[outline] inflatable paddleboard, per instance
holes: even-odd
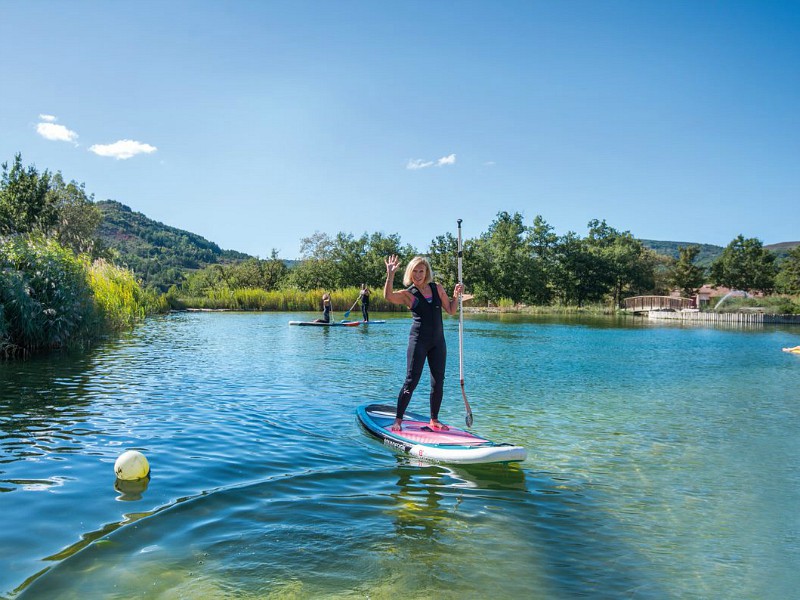
[[[428,426],[429,418],[418,414],[406,412],[402,424],[402,431],[391,431],[390,427],[395,417],[395,409],[393,405],[372,404],[359,406],[357,410],[357,418],[364,429],[371,435],[393,449],[429,462],[457,464],[503,463],[524,461],[528,453],[524,447],[503,443],[497,443],[452,426],[447,430],[433,430]]]
[[[379,324],[385,324],[387,320],[372,320],[368,321],[357,321],[353,322],[349,321],[342,321],[343,323],[348,324],[359,323],[364,325]]]
[[[326,323],[324,322],[302,321],[289,321],[289,325],[302,326],[319,326],[323,327],[344,326],[357,326],[361,323],[360,321],[346,322],[330,322]]]

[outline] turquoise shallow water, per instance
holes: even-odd
[[[363,402],[393,401],[403,376],[408,316],[366,328],[295,328],[286,325],[297,314],[183,313],[149,320],[130,334],[88,352],[0,365],[0,595],[28,598],[177,598],[200,597],[480,598],[775,598],[792,597],[800,584],[800,458],[799,357],[779,351],[798,342],[797,328],[721,329],[650,325],[640,320],[565,320],[476,315],[465,320],[466,385],[478,434],[528,446],[529,458],[518,467],[449,467],[420,464],[395,455],[361,433],[353,409]],[[450,354],[442,419],[463,424],[464,413],[458,383],[457,319],[446,320]],[[144,451],[152,465],[150,484],[115,489],[113,460],[129,447]],[[428,387],[423,381],[412,402],[412,411],[425,412]]]

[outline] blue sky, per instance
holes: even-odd
[[[0,161],[8,162],[20,151],[25,162],[83,183],[96,200],[113,199],[168,225],[195,232],[225,247],[267,258],[274,247],[284,259],[298,257],[301,239],[315,233],[394,233],[423,252],[435,236],[454,230],[461,217],[466,238],[485,232],[499,211],[522,212],[528,225],[540,213],[559,235],[572,231],[586,236],[588,220],[597,218],[641,238],[727,245],[738,233],[770,243],[800,239],[800,1],[616,1],[267,1],[118,2],[33,0],[0,4]]]

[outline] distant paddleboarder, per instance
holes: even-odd
[[[316,323],[330,323],[331,317],[331,301],[329,293],[324,293],[322,297],[322,301],[323,313],[322,318],[316,319],[313,321]]]
[[[424,365],[427,359],[431,380],[430,407],[430,429],[447,430],[447,426],[439,421],[438,416],[442,401],[446,359],[446,346],[442,318],[442,307],[450,315],[455,314],[458,309],[462,287],[460,283],[455,285],[453,299],[449,298],[443,288],[432,281],[432,272],[428,260],[419,256],[412,259],[406,267],[403,282],[407,288],[400,291],[393,291],[393,278],[400,265],[399,256],[391,255],[385,259],[387,274],[384,290],[385,299],[394,304],[403,304],[410,308],[413,316],[407,351],[407,371],[405,380],[398,396],[395,419],[390,429],[394,431],[401,431],[403,416],[421,376]]]
[[[366,283],[363,283],[361,287],[360,293],[359,297],[361,302],[362,315],[364,323],[369,321],[369,299],[371,292]]]

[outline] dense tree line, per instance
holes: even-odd
[[[699,246],[681,247],[678,260],[654,252],[627,231],[619,231],[602,220],[590,220],[585,238],[572,231],[559,237],[541,215],[536,216],[531,225],[526,225],[521,214],[500,212],[484,234],[464,240],[465,286],[482,303],[509,302],[536,305],[577,305],[604,302],[617,307],[625,297],[647,294],[666,294],[677,288],[687,297],[693,295],[705,282],[750,291],[795,293],[800,285],[797,275],[800,251],[790,253],[779,272],[775,264],[775,255],[764,249],[760,241],[737,236],[708,269],[697,264]],[[275,252],[269,260],[252,259],[239,264],[217,265],[189,276],[183,290],[192,295],[202,295],[212,289],[253,287],[268,290],[298,288],[302,290],[351,288],[365,282],[372,288],[382,288],[385,275],[384,258],[390,254],[398,254],[404,264],[420,251],[402,242],[399,235],[364,234],[359,237],[343,233],[332,235],[316,232],[301,241],[302,257],[293,269],[286,268]],[[434,238],[423,253],[429,257],[438,281],[449,289],[457,280],[456,240],[450,232]]]

